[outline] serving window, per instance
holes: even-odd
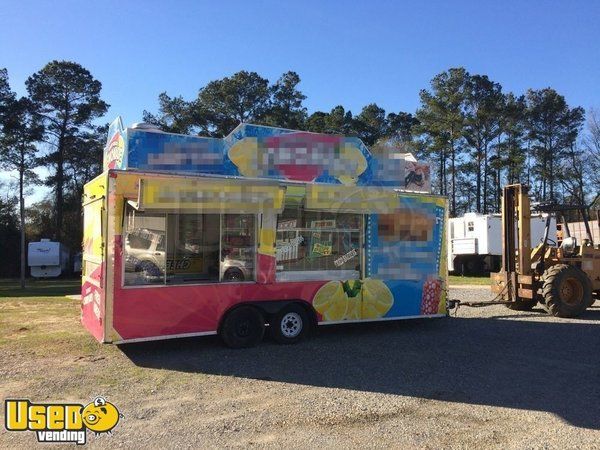
[[[363,216],[361,214],[306,210],[301,201],[294,204],[286,203],[286,207],[277,219],[276,240],[276,281],[355,279],[360,278],[361,272]]]
[[[175,284],[194,282],[219,282],[219,275],[220,218],[218,214],[167,214],[167,251],[166,278],[168,283]]]
[[[165,215],[139,213],[130,208],[125,220],[124,233],[124,285],[144,285],[163,284],[165,280],[165,268],[166,262],[165,258],[166,220]]]
[[[207,283],[241,281],[251,281],[255,279],[256,216],[251,214],[212,214],[143,212],[128,206],[123,230],[124,252],[124,286],[145,285],[174,285],[194,283]]]

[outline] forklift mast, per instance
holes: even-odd
[[[531,285],[531,248],[530,225],[531,212],[527,186],[516,184],[504,187],[502,202],[502,237],[503,241],[502,258],[502,271],[506,274],[509,285],[509,299],[515,302],[524,293],[519,284]]]

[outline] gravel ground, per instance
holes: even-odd
[[[105,394],[126,415],[111,436],[89,437],[90,445],[100,447],[288,447],[360,447],[463,448],[474,447],[519,448],[600,448],[600,302],[578,320],[555,319],[540,311],[514,312],[500,306],[484,308],[461,308],[451,318],[321,327],[311,338],[295,346],[281,346],[268,341],[253,349],[228,350],[214,337],[127,345],[123,347],[91,345],[78,356],[13,353],[0,355],[0,394],[3,398],[19,395],[40,401],[49,399],[86,401],[97,394]],[[36,441],[32,433],[0,433],[0,447],[29,447]],[[462,287],[451,290],[451,297],[470,301],[490,299],[489,287]],[[88,339],[82,332],[76,339]]]

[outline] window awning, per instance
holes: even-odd
[[[306,186],[306,209],[321,210],[329,210],[339,212],[370,214],[368,213],[392,213],[400,208],[400,201],[398,193],[388,188],[334,185],[311,184]]]
[[[140,181],[137,205],[140,210],[184,210],[188,212],[209,213],[261,213],[265,211],[274,211],[278,213],[282,211],[284,203],[285,187],[268,183],[257,181],[234,179],[181,179],[177,180],[164,178],[142,178]]]

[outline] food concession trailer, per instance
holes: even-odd
[[[140,123],[125,130],[119,118],[111,125],[104,157],[104,172],[85,186],[83,199],[84,219],[82,286],[82,323],[98,341],[120,343],[191,336],[219,334],[230,347],[254,346],[266,331],[281,343],[295,343],[315,324],[446,316],[446,245],[447,199],[430,194],[429,166],[406,159],[391,148],[372,154],[359,139],[245,124],[241,124],[225,139],[169,134]]]

